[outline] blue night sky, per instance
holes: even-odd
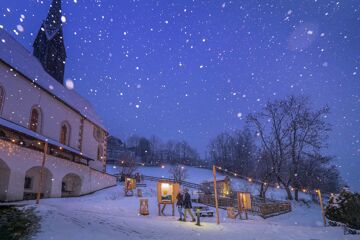
[[[330,137],[328,153],[335,156],[343,177],[356,190],[360,191],[359,176],[360,167],[360,0],[332,1],[319,0],[307,1],[176,1],[164,0],[160,1],[96,0],[63,0],[64,30],[67,58],[65,78],[73,80],[77,91],[91,102],[101,116],[110,133],[123,139],[132,134],[148,136],[155,135],[165,140],[171,139],[186,140],[199,150],[203,157],[209,140],[222,131],[230,131],[244,127],[247,113],[260,110],[267,100],[281,98],[291,94],[302,94],[310,97],[316,108],[328,104],[332,110],[327,119],[334,126]],[[0,5],[0,26],[9,32],[31,52],[32,44],[42,22],[46,16],[51,1],[29,0],[1,0]]]

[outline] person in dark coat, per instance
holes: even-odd
[[[178,209],[179,215],[180,216],[179,221],[183,221],[184,217],[183,209],[184,205],[184,197],[180,190],[176,197],[177,201],[176,205]]]
[[[183,204],[185,209],[184,214],[184,221],[186,221],[187,213],[189,213],[192,219],[192,222],[195,222],[196,221],[194,216],[192,212],[192,208],[191,197],[189,193],[188,194],[188,190],[186,187],[184,190],[185,194],[184,192],[184,200]]]

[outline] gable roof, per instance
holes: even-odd
[[[90,103],[88,101],[73,90],[70,90],[58,82],[45,71],[36,57],[35,57],[8,33],[3,29],[0,28],[0,60],[10,66],[23,75],[29,80],[59,100],[79,114],[101,128],[106,129]]]
[[[228,176],[218,176],[216,177],[216,181],[217,183],[221,182],[224,182],[231,181],[230,177]],[[214,183],[214,179],[212,178],[207,180],[206,180],[202,183],[205,184],[212,184]]]

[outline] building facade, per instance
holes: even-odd
[[[223,177],[217,178],[216,183],[216,187],[217,191],[220,196],[229,196],[229,193],[230,195],[232,191],[231,188],[231,179],[227,176]],[[212,193],[214,190],[214,182],[213,180],[209,180],[202,183],[202,190],[206,193]]]
[[[120,139],[113,136],[109,136],[107,139],[107,146],[106,161],[108,165],[116,165],[120,166],[127,163],[132,159],[135,161],[136,157],[134,151],[130,151],[126,146]]]
[[[45,20],[34,43],[34,54],[30,53],[4,30],[0,28],[0,201],[11,201],[34,198],[39,191],[42,197],[56,197],[77,196],[93,192],[116,184],[116,178],[105,173],[107,138],[108,133],[90,104],[73,90],[67,89],[63,84],[63,73],[66,54],[57,45],[60,41],[54,41],[53,37],[63,39],[61,25],[60,14],[50,21]],[[61,0],[54,0],[51,6],[48,18],[58,12],[61,7]],[[42,52],[47,55],[57,56],[49,58],[42,56]],[[54,25],[46,25],[51,21]],[[52,54],[51,49],[55,50]]]

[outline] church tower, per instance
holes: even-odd
[[[53,0],[48,13],[46,20],[42,23],[41,27],[33,44],[33,55],[38,58],[46,72],[48,73],[55,79],[60,83],[63,84],[64,80],[64,75],[66,55],[65,47],[64,43],[62,26],[61,17],[62,16],[61,9],[61,0]]]

